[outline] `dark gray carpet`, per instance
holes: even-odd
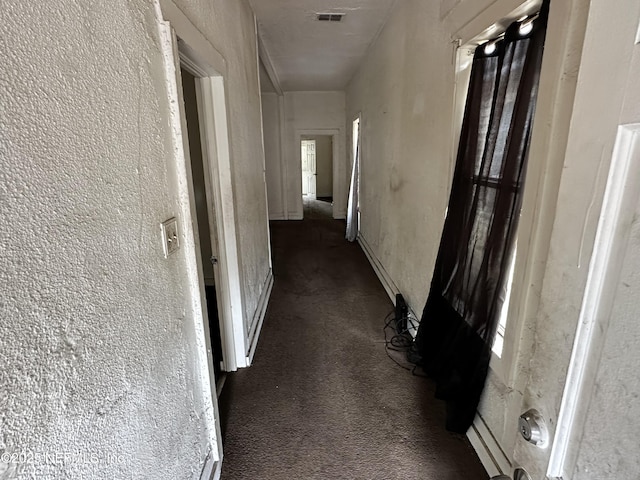
[[[484,480],[488,477],[465,437],[444,431],[444,405],[433,398],[433,386],[430,380],[415,376],[393,363],[384,353],[383,320],[393,307],[359,246],[344,240],[345,222],[321,218],[314,210],[301,221],[271,223],[275,282],[253,366],[229,375],[220,400],[222,414],[224,455],[222,479],[274,480],[279,479],[361,479]]]

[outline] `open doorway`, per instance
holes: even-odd
[[[303,216],[307,217],[311,216],[315,217],[320,216],[332,219],[333,207],[333,159],[334,141],[332,135],[302,135],[300,142],[302,180]]]
[[[204,281],[210,340],[212,352],[217,395],[219,396],[224,382],[222,367],[224,363],[221,336],[220,317],[218,307],[214,266],[217,261],[217,257],[214,253],[214,246],[218,245],[216,233],[216,219],[211,190],[207,185],[210,175],[208,164],[204,161],[202,144],[200,135],[201,129],[199,118],[198,101],[196,90],[196,77],[183,67],[181,69],[182,85],[189,150],[189,155],[196,213],[196,224],[194,228],[196,235],[196,247],[199,248],[202,260],[201,264]]]

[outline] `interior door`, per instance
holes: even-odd
[[[301,140],[302,175],[303,195],[307,195],[312,197],[316,197],[316,175],[317,171],[316,162],[316,148],[315,140]]]

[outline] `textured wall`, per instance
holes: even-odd
[[[439,18],[439,6],[432,2],[409,1],[400,3],[347,89],[347,119],[350,123],[361,112],[361,190],[362,234],[415,312],[420,312],[424,304],[439,242],[450,185],[451,157],[451,138],[454,70],[453,65],[453,51]]]
[[[638,430],[640,426],[640,379],[637,368],[640,363],[640,303],[637,296],[640,291],[640,211],[637,173],[630,173],[627,178],[630,203],[621,214],[621,249],[615,252],[623,258],[619,277],[603,287],[614,295],[612,309],[597,319],[599,326],[596,336],[602,335],[603,339],[597,371],[589,372],[594,375],[594,389],[583,396],[583,405],[589,409],[577,420],[584,423],[577,463],[572,480],[626,479],[638,478],[640,468]],[[637,80],[640,73],[640,47],[636,39],[640,5],[636,0],[617,1],[614,8],[605,0],[592,0],[588,24],[579,87],[576,99],[576,124],[573,145],[572,177],[576,177],[585,160],[593,165],[591,172],[599,170],[594,195],[598,202],[610,162],[619,125],[637,125],[640,121],[640,87]],[[639,159],[636,148],[632,158],[633,168],[637,168]],[[620,193],[617,187],[614,194]]]
[[[268,236],[266,188],[264,177],[264,152],[262,144],[260,100],[256,36],[253,14],[246,0],[234,1],[222,0],[206,1],[176,0],[177,5],[225,58],[228,72],[227,91],[232,172],[237,213],[237,222],[244,302],[244,314],[248,331],[270,268],[268,250]]]
[[[519,350],[506,357],[512,364],[494,365],[480,410],[492,434],[506,454],[538,475],[547,465],[549,450],[536,449],[516,436],[517,416],[529,407],[539,407],[553,427],[557,415],[588,264],[597,220],[598,194],[602,194],[598,168],[601,154],[611,147],[610,127],[602,117],[595,123],[587,114],[575,115],[576,128],[590,127],[576,134],[570,159],[566,163],[564,156],[567,147],[588,1],[553,2],[545,58],[522,217],[519,250],[528,252],[518,260],[518,307],[514,312],[509,339]],[[428,290],[446,208],[456,133],[454,98],[456,77],[452,40],[460,37],[465,43],[508,15],[512,18],[521,4],[518,0],[466,2],[446,0],[435,6],[413,1],[400,3],[347,90],[347,120],[362,113],[362,234],[415,312],[422,309]],[[602,110],[607,98],[599,92],[597,109]],[[596,149],[585,146],[598,138],[603,144]],[[604,77],[609,70],[599,67]]]
[[[90,3],[70,0],[33,3],[9,0],[0,8],[2,62],[0,66],[0,197],[3,228],[0,232],[0,277],[2,285],[0,339],[0,452],[24,452],[32,462],[8,465],[0,463],[0,478],[152,478],[157,479],[198,478],[213,426],[198,300],[193,288],[194,252],[184,205],[180,205],[169,118],[169,107],[155,13],[152,3],[139,0]],[[199,23],[213,44],[228,58],[232,145],[247,312],[252,312],[268,267],[267,235],[265,205],[260,136],[260,117],[253,17],[245,2],[208,1],[190,2],[189,16]],[[158,224],[171,216],[179,216],[183,243],[179,252],[164,260]]]
[[[269,218],[276,220],[285,218],[282,183],[283,177],[281,166],[281,135],[280,108],[279,106],[281,97],[274,93],[268,93],[262,92],[262,104],[263,126],[265,157],[267,191]]]
[[[285,142],[283,150],[285,164],[284,181],[287,198],[288,218],[293,219],[302,219],[302,194],[300,152],[298,136],[301,130],[339,130],[337,137],[338,145],[334,168],[338,173],[334,180],[334,218],[344,217],[346,212],[347,178],[346,168],[345,97],[344,92],[285,92],[284,99],[285,121]]]

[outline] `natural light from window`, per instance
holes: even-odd
[[[507,277],[505,296],[504,302],[501,309],[499,321],[492,349],[493,353],[498,357],[501,358],[504,346],[504,339],[508,316],[509,307],[515,266],[515,262],[517,251],[517,244],[516,244],[509,266]]]

